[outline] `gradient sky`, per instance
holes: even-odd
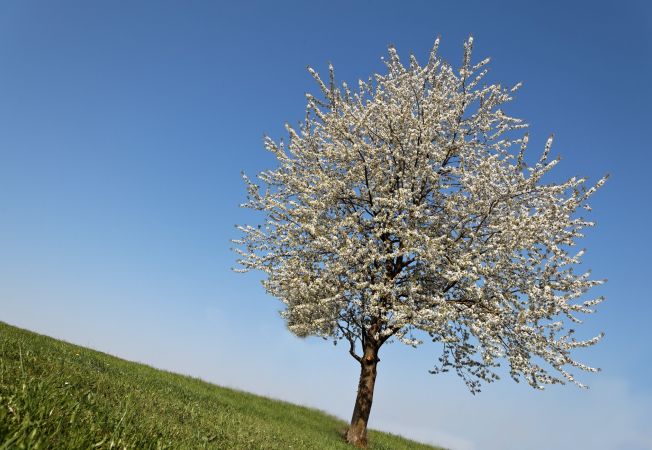
[[[323,409],[347,420],[351,414],[359,369],[344,347],[317,339],[301,340],[290,335],[278,315],[280,303],[263,292],[258,274],[235,274],[229,240],[238,236],[233,224],[252,221],[252,214],[237,207],[246,198],[240,170],[252,175],[275,164],[262,147],[262,136],[284,137],[283,124],[303,119],[306,92],[318,91],[305,66],[324,71],[332,61],[339,79],[354,82],[382,69],[380,58],[393,43],[405,59],[411,51],[424,61],[437,34],[442,36],[442,54],[454,64],[461,60],[463,42],[470,33],[475,37],[475,61],[492,56],[491,81],[525,82],[508,111],[530,122],[531,152],[536,155],[551,131],[556,137],[552,154],[564,156],[554,176],[585,175],[594,181],[607,172],[612,177],[592,201],[596,224],[581,244],[588,249],[584,264],[610,283],[594,291],[608,299],[580,330],[584,338],[605,330],[602,344],[576,353],[579,359],[602,368],[601,374],[580,374],[589,391],[565,385],[540,392],[506,378],[473,397],[456,376],[427,374],[439,353],[433,344],[415,350],[397,343],[383,349],[370,426],[460,450],[652,450],[652,338],[650,209],[652,153],[650,148],[651,106],[652,9],[646,1],[537,2],[435,1],[284,2],[40,1],[19,0],[0,3],[0,320],[127,358],[222,384]]]

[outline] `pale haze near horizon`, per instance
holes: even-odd
[[[535,157],[550,131],[557,135],[552,155],[563,155],[556,176],[587,175],[594,181],[608,171],[612,178],[595,197],[590,217],[598,224],[579,245],[589,248],[583,265],[610,282],[595,291],[608,299],[577,331],[583,338],[605,330],[605,342],[576,354],[580,360],[604,369],[600,374],[579,374],[590,390],[558,385],[540,393],[504,377],[473,397],[457,376],[428,374],[439,354],[434,343],[415,350],[397,343],[383,349],[370,426],[457,450],[559,449],[624,450],[652,449],[649,419],[652,415],[652,354],[648,321],[652,312],[647,283],[652,277],[649,261],[649,153],[651,24],[650,8],[645,2],[595,3],[465,3],[464,7],[412,1],[398,8],[385,1],[370,7],[333,2],[325,9],[297,3],[222,5],[210,3],[161,2],[125,4],[25,2],[5,2],[0,8],[0,290],[0,320],[126,358],[225,385],[315,407],[349,420],[353,405],[359,369],[342,344],[292,337],[277,314],[281,304],[264,293],[258,274],[234,274],[230,239],[238,236],[233,224],[254,221],[257,217],[238,208],[245,195],[240,170],[252,175],[275,164],[262,147],[262,134],[284,138],[283,122],[297,122],[304,116],[304,93],[318,90],[304,68],[309,64],[323,72],[332,61],[339,79],[352,83],[382,69],[380,58],[392,42],[405,60],[411,51],[423,62],[436,35],[441,35],[443,56],[454,64],[461,60],[462,43],[470,33],[475,37],[475,61],[492,56],[491,81],[525,82],[510,109],[530,123],[531,157]]]

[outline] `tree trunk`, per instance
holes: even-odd
[[[369,345],[364,348],[364,353],[361,363],[361,370],[357,395],[350,426],[348,430],[346,438],[348,442],[359,448],[366,448],[367,444],[367,425],[370,414],[377,371],[378,355],[378,349],[374,346]]]

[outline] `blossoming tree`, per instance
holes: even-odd
[[[243,236],[236,241],[241,272],[256,269],[265,272],[264,288],[286,305],[282,313],[290,330],[298,336],[314,335],[347,342],[349,353],[361,366],[358,390],[347,441],[364,448],[381,346],[392,339],[416,347],[425,339],[440,343],[442,354],[432,373],[454,369],[474,393],[480,390],[480,382],[498,379],[495,368],[505,361],[514,380],[524,379],[535,388],[568,381],[580,385],[567,368],[597,371],[571,358],[572,349],[595,344],[602,336],[576,341],[568,325],[578,321],[577,313],[589,313],[602,298],[585,299],[583,293],[602,282],[574,270],[584,251],[571,251],[583,228],[593,225],[577,213],[588,208],[587,199],[607,178],[587,189],[584,179],[574,177],[560,184],[541,181],[560,159],[549,160],[551,137],[537,162],[529,166],[523,157],[529,138],[518,131],[527,126],[501,109],[520,85],[507,89],[497,84],[482,85],[488,60],[471,63],[472,38],[466,42],[462,66],[457,71],[439,57],[437,39],[427,64],[421,66],[413,56],[405,66],[391,47],[384,75],[376,74],[353,90],[346,83],[336,86],[332,66],[328,82],[309,69],[322,91],[318,97],[307,94],[307,117],[301,127],[286,126],[290,137],[286,144],[266,138],[265,146],[278,159],[278,168],[259,174],[260,185],[243,176],[248,186],[248,202],[242,206],[266,213],[261,226],[239,226]]]

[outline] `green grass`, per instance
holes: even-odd
[[[343,440],[346,423],[320,411],[221,387],[196,379],[159,370],[13,327],[0,322],[0,449],[99,449],[120,448],[147,449],[172,448],[203,449],[352,449]],[[434,449],[428,446],[386,433],[370,431],[370,449]]]

